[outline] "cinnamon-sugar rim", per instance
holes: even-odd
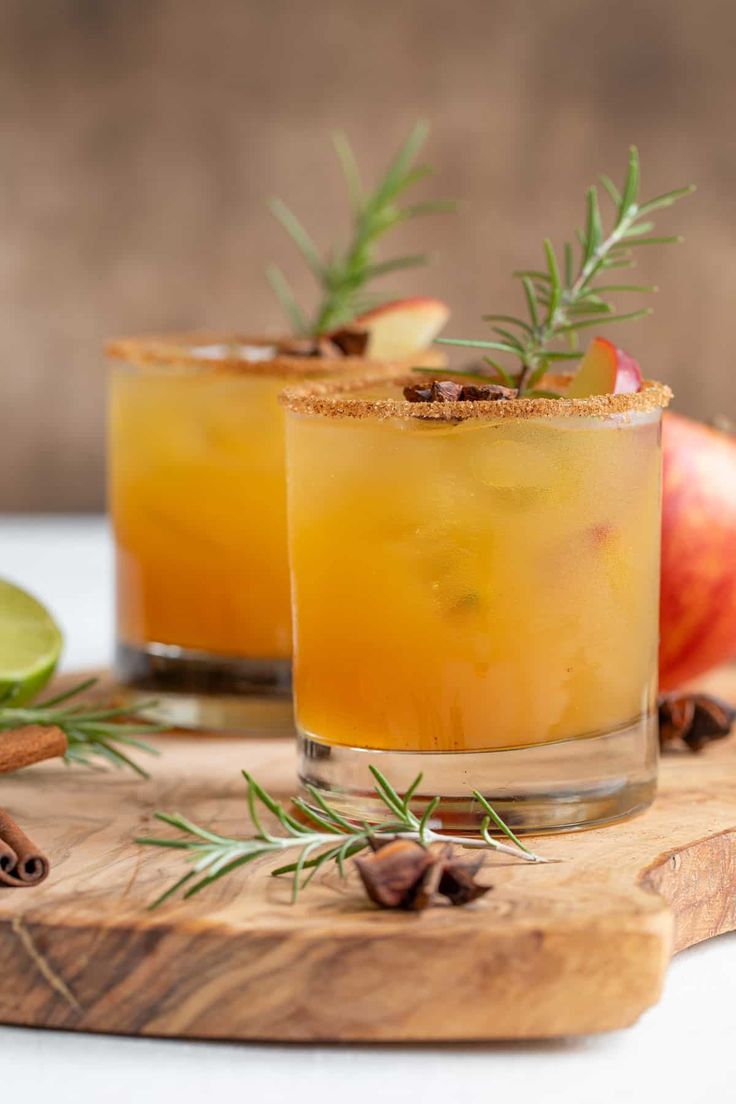
[[[416,384],[420,378],[417,374],[398,373],[389,379],[376,373],[367,373],[347,380],[325,380],[288,388],[280,395],[280,401],[288,410],[302,414],[359,419],[384,419],[407,418],[454,421],[472,418],[513,418],[518,419],[541,418],[598,417],[637,412],[648,412],[668,407],[673,392],[665,383],[644,379],[640,392],[609,394],[570,399],[531,398],[527,397],[504,400],[433,402],[411,402],[405,399],[351,397],[351,393],[370,386],[389,382],[399,387]],[[557,382],[572,378],[556,377]]]
[[[366,365],[381,366],[381,371],[407,372],[407,360],[374,361],[362,356],[344,356],[333,358],[297,356],[280,353],[266,360],[252,361],[238,355],[213,358],[193,352],[198,346],[233,345],[270,348],[290,339],[283,336],[273,337],[245,335],[239,332],[195,331],[114,339],[107,341],[104,348],[107,357],[140,367],[150,366],[237,373],[246,375],[307,378],[317,373],[336,371],[349,373],[358,372],[365,373]],[[426,364],[435,354],[426,351],[421,356]],[[437,353],[438,363],[444,359]]]

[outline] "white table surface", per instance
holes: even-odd
[[[602,1036],[542,1043],[451,1046],[359,1046],[220,1044],[122,1038],[0,1027],[0,1102],[34,1104],[53,1099],[56,1104],[200,1104],[230,1091],[231,1098],[265,1104],[338,1100],[342,1096],[352,1104],[407,1104],[415,1095],[453,1103],[463,1097],[492,1104],[634,1104],[655,1100],[664,1104],[726,1104],[736,1100],[736,936],[728,935],[680,954],[671,967],[663,1000],[631,1029]],[[0,574],[32,589],[52,608],[68,636],[64,664],[69,669],[104,664],[110,655],[112,632],[110,541],[104,521],[94,518],[0,518]]]

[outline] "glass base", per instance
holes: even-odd
[[[435,815],[449,831],[476,831],[484,815],[471,790],[478,790],[514,831],[529,833],[559,832],[606,824],[645,810],[655,796],[658,752],[658,730],[654,714],[649,714],[609,732],[556,742],[506,750],[458,753],[386,751],[330,745],[303,731],[299,736],[299,771],[301,784],[313,786],[346,817],[357,820],[385,819],[386,809],[374,796],[369,764],[377,766],[400,793],[404,793],[419,772],[424,777],[410,806],[419,814],[435,794],[443,798]]]
[[[254,660],[220,656],[170,645],[152,643],[139,648],[118,642],[115,654],[114,673],[126,701],[134,705],[141,701],[155,699],[155,704],[146,710],[149,716],[173,727],[208,731],[220,734],[291,736],[295,735],[291,690],[291,662],[287,660]]]

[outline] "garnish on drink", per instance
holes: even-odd
[[[279,199],[272,199],[270,209],[291,237],[318,283],[320,298],[311,320],[296,300],[282,270],[273,264],[268,268],[268,277],[296,336],[313,339],[302,344],[304,351],[330,343],[373,359],[407,356],[429,346],[450,315],[446,305],[435,299],[417,298],[385,303],[368,288],[378,278],[428,263],[427,253],[402,255],[379,261],[375,256],[378,243],[389,230],[419,216],[453,211],[456,204],[443,200],[428,200],[401,206],[405,193],[432,171],[429,166],[414,163],[430,131],[426,123],[418,122],[372,193],[366,193],[352,148],[344,134],[335,135],[334,143],[348,187],[352,221],[350,240],[344,249],[333,249],[325,258],[296,215]],[[293,343],[283,351],[300,348]]]
[[[401,380],[327,381],[290,390],[285,396],[295,637],[295,681],[302,778],[347,816],[359,818],[371,812],[366,761],[379,765],[401,793],[421,769],[427,789],[412,794],[416,810],[440,793],[440,814],[448,827],[473,827],[480,812],[464,795],[467,779],[516,830],[545,831],[606,822],[646,807],[654,795],[658,738],[656,703],[661,464],[659,422],[672,393],[662,384],[643,379],[633,359],[606,339],[595,339],[575,379],[555,374],[582,356],[573,345],[580,330],[609,321],[637,318],[643,311],[614,314],[605,296],[633,285],[609,283],[609,270],[630,265],[633,246],[653,243],[649,216],[691,190],[682,188],[641,204],[638,199],[638,158],[633,150],[622,193],[605,181],[616,206],[613,228],[604,232],[594,189],[588,193],[588,215],[577,262],[569,245],[561,265],[548,241],[546,270],[520,273],[530,318],[492,317],[498,341],[446,341],[479,349],[488,357],[478,371],[413,373]]]
[[[447,306],[434,299],[413,298],[379,305],[369,289],[375,279],[424,262],[424,254],[378,259],[375,250],[389,229],[408,220],[450,207],[444,202],[403,203],[407,191],[430,171],[415,161],[428,129],[421,123],[411,133],[372,192],[363,190],[347,140],[339,137],[337,147],[350,184],[354,225],[348,246],[323,258],[298,219],[278,200],[272,208],[293,237],[319,283],[321,297],[311,318],[295,301],[280,270],[272,269],[270,276],[291,321],[292,333],[282,338],[253,337],[240,333],[194,333],[111,342],[107,349],[113,364],[110,388],[110,498],[116,542],[118,644],[115,674],[134,694],[157,695],[162,717],[184,726],[293,732],[290,705],[291,632],[286,529],[286,497],[283,416],[276,398],[287,383],[351,373],[370,365],[384,372],[414,363],[441,364],[445,356],[428,347],[447,319]]]
[[[618,314],[608,297],[612,294],[656,291],[653,286],[619,282],[611,273],[634,266],[634,252],[640,247],[679,242],[678,236],[652,236],[654,224],[650,216],[694,191],[692,186],[679,188],[645,201],[639,201],[639,159],[636,147],[631,148],[626,180],[620,192],[607,176],[600,179],[615,208],[611,229],[604,230],[596,185],[587,190],[585,227],[578,234],[577,252],[574,243],[566,241],[560,259],[550,238],[544,241],[545,268],[515,272],[521,282],[527,309],[527,318],[495,313],[484,316],[496,336],[492,339],[437,338],[437,344],[472,348],[484,352],[482,369],[461,369],[462,375],[490,375],[522,397],[556,397],[581,398],[598,394],[639,391],[642,376],[635,361],[605,338],[595,338],[570,385],[558,391],[542,383],[553,368],[578,361],[583,353],[577,348],[578,335],[587,328],[641,318],[652,312],[649,307]],[[515,367],[504,366],[497,357],[503,353],[518,362]]]

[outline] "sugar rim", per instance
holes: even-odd
[[[269,347],[289,339],[283,336],[270,338],[233,332],[195,330],[175,333],[113,339],[106,342],[104,348],[106,357],[140,367],[163,367],[176,369],[209,371],[215,373],[226,372],[257,376],[290,377],[308,379],[316,374],[366,372],[366,365],[385,372],[405,373],[409,363],[406,359],[382,361],[353,356],[343,356],[335,358],[294,356],[279,354],[267,360],[251,361],[237,355],[213,358],[192,351],[197,347],[220,345],[236,345],[262,347]],[[436,358],[438,366],[445,362],[441,354],[426,350],[415,358],[431,366]]]
[[[498,419],[505,418],[525,419],[538,418],[604,417],[635,412],[650,412],[668,407],[673,392],[666,384],[644,379],[641,392],[609,394],[574,399],[524,398],[491,401],[413,402],[403,399],[383,399],[350,397],[350,393],[377,384],[391,382],[398,386],[415,385],[420,377],[403,373],[388,378],[376,373],[366,373],[346,380],[326,380],[285,389],[279,400],[289,411],[315,416],[381,420],[400,418],[453,421],[480,418]],[[556,377],[558,382],[571,377]]]

